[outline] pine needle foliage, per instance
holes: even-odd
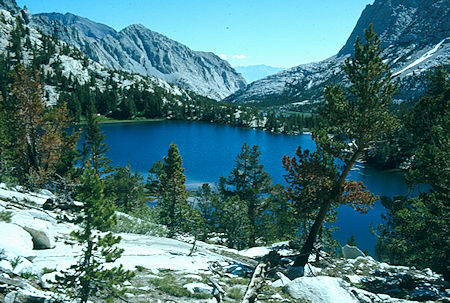
[[[87,166],[81,178],[77,199],[84,203],[80,212],[71,222],[80,226],[80,230],[73,231],[70,236],[83,248],[79,260],[67,270],[62,272],[62,276],[57,276],[58,288],[62,294],[81,303],[86,303],[90,299],[97,298],[102,299],[106,302],[113,302],[113,299],[122,296],[126,290],[120,286],[135,275],[131,272],[123,269],[122,265],[107,269],[104,264],[113,262],[120,258],[123,251],[115,246],[122,240],[119,236],[115,236],[109,231],[117,222],[114,205],[109,201],[104,199],[103,192],[103,183],[93,168]]]
[[[349,84],[346,88],[334,84],[326,87],[325,94],[326,104],[318,110],[323,123],[322,128],[313,131],[313,138],[317,147],[316,151],[310,156],[306,154],[298,153],[301,163],[300,168],[304,165],[311,165],[319,170],[318,178],[311,178],[311,187],[308,180],[297,188],[292,186],[296,184],[291,182],[290,187],[299,192],[308,199],[314,198],[314,208],[318,210],[307,238],[301,250],[301,254],[295,261],[294,266],[304,266],[307,261],[323,223],[332,205],[338,203],[350,205],[359,211],[365,212],[378,198],[369,192],[361,182],[347,181],[347,176],[356,162],[366,151],[371,149],[378,138],[382,135],[391,131],[397,127],[398,123],[395,116],[388,110],[392,97],[396,92],[396,86],[393,82],[391,73],[388,66],[381,59],[381,43],[371,24],[364,34],[364,42],[357,38],[354,47],[354,56],[346,60],[344,68]],[[319,185],[318,189],[310,192]]]

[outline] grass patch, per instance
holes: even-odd
[[[243,298],[243,294],[240,288],[238,287],[234,287],[230,289],[226,292],[226,294],[227,296],[232,299],[238,301],[239,299],[239,301]]]
[[[165,277],[161,278],[151,278],[147,281],[152,285],[159,291],[167,295],[175,297],[185,297],[199,299],[207,299],[212,298],[212,294],[198,293],[193,294],[183,287],[173,274],[169,273]]]
[[[54,272],[57,270],[54,268],[49,268],[46,267],[42,268],[42,275]]]
[[[36,275],[32,273],[28,272],[23,272],[22,274],[21,272],[21,277],[25,279],[30,279],[31,277],[35,277]]]
[[[242,285],[247,286],[249,284],[250,280],[249,278],[245,278],[238,277],[234,278],[231,278],[225,282],[231,286],[238,285]]]
[[[7,222],[5,223],[9,223],[11,222],[12,212],[8,211],[0,211],[0,221]]]
[[[146,206],[139,209],[140,210],[130,214],[131,217],[120,215],[118,217],[118,223],[112,229],[113,232],[118,233],[128,233],[139,234],[144,235],[157,236],[161,237],[166,235],[166,229],[161,225],[155,223],[155,217],[154,210]]]
[[[149,279],[149,283],[156,287],[158,290],[166,294],[176,297],[189,297],[191,294],[188,290],[177,284],[176,285],[175,279],[174,277],[170,275],[163,278],[151,278]]]

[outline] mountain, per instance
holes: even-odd
[[[108,69],[83,55],[78,49],[53,37],[48,36],[25,22],[32,18],[26,10],[20,10],[13,14],[14,10],[4,10],[5,6],[11,8],[11,4],[6,6],[4,1],[0,7],[0,61],[2,68],[10,69],[17,64],[31,66],[39,71],[44,87],[43,97],[47,104],[56,104],[63,96],[70,109],[70,99],[75,98],[82,100],[90,98],[78,98],[77,94],[87,86],[93,96],[97,95],[100,98],[104,98],[106,94],[114,91],[126,92],[133,88],[139,90],[141,94],[152,95],[153,99],[163,103],[168,106],[172,104],[177,105],[197,98],[196,94],[185,90],[156,77]],[[118,95],[114,101],[120,104],[125,97]],[[8,87],[9,83],[2,83],[1,88]],[[99,26],[100,30],[109,30]],[[19,35],[18,40],[12,37]],[[71,98],[67,98],[69,93]]]
[[[32,23],[34,27],[50,35],[54,34],[60,39],[78,48],[89,58],[110,69],[123,70],[144,75],[152,75],[171,83],[205,96],[220,100],[246,85],[244,78],[231,67],[228,63],[212,53],[206,52],[194,51],[184,45],[156,32],[152,31],[141,25],[131,25],[118,32],[107,26],[70,14],[64,14],[51,13],[34,15]]]
[[[270,75],[277,73],[285,69],[283,68],[275,67],[264,65],[253,65],[249,66],[241,66],[235,67],[235,70],[241,74],[247,82],[248,83],[250,83],[263,78]]]
[[[346,58],[353,53],[353,45],[357,36],[363,37],[363,31],[372,22],[374,30],[379,36],[382,42],[382,57],[391,67],[392,72],[400,82],[400,89],[395,98],[399,102],[423,95],[425,90],[429,72],[437,65],[449,66],[450,60],[450,6],[448,0],[377,0],[372,4],[366,6],[346,43],[335,56],[319,62],[301,65],[251,83],[241,90],[230,96],[226,100],[232,102],[255,102],[266,105],[277,105],[287,109],[308,110],[315,107],[318,103],[323,102],[323,90],[328,83],[344,81],[342,66]]]

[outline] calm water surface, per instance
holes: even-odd
[[[298,144],[305,148],[314,149],[314,143],[309,135],[276,135],[257,130],[237,128],[228,126],[197,122],[165,121],[161,122],[104,124],[100,127],[106,136],[106,142],[109,147],[108,156],[115,165],[125,165],[129,164],[143,174],[147,174],[153,163],[164,158],[167,153],[170,143],[174,142],[178,147],[182,156],[187,180],[186,184],[188,188],[193,189],[206,182],[212,183],[217,181],[221,175],[227,176],[234,166],[234,161],[244,142],[250,145],[258,145],[261,152],[261,161],[272,178],[274,183],[285,184],[283,176],[285,172],[281,165],[283,155],[294,155]],[[368,214],[359,214],[349,207],[345,206],[340,207],[336,224],[340,228],[335,233],[335,238],[344,243],[353,233],[359,247],[372,253],[375,241],[375,237],[369,233],[368,229],[371,223],[376,224],[381,222],[380,214],[384,209],[379,202]],[[374,194],[390,196],[407,193],[408,189],[401,174],[378,170],[358,164],[351,173],[351,179],[362,180]]]

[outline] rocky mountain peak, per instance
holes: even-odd
[[[419,97],[425,93],[428,80],[428,73],[436,66],[442,64],[447,67],[450,62],[450,11],[449,0],[375,0],[373,4],[366,6],[353,31],[346,43],[337,55],[322,61],[311,64],[304,64],[254,82],[227,98],[230,102],[259,102],[270,105],[281,104],[289,104],[279,107],[283,110],[310,110],[323,100],[324,89],[327,84],[345,82],[345,77],[342,67],[345,58],[353,53],[354,44],[357,36],[364,37],[364,31],[372,22],[374,31],[378,34],[381,42],[383,60],[390,65],[393,75],[399,78],[401,83],[399,92],[395,97],[397,102]]]
[[[355,41],[357,36],[364,37],[364,30],[372,23],[374,30],[379,36],[382,42],[382,48],[385,49],[393,45],[407,46],[412,43],[419,42],[423,45],[435,45],[450,34],[450,6],[448,0],[377,0],[371,5],[367,5],[357,23],[352,33],[343,48],[339,51],[338,56],[352,54]]]
[[[117,32],[112,28],[103,24],[97,23],[85,18],[77,16],[73,14],[69,13],[64,14],[56,13],[42,13],[34,15],[48,19],[48,21],[53,21],[57,20],[61,22],[65,26],[70,26],[75,28],[86,36],[91,38],[98,39],[102,38],[107,35],[113,35]]]
[[[78,48],[89,58],[110,69],[124,70],[129,72],[153,76],[211,98],[221,99],[244,87],[246,83],[243,77],[232,68],[228,63],[212,53],[194,51],[182,44],[147,28],[141,24],[130,25],[118,32],[108,26],[71,14],[64,14],[52,13],[35,15],[33,19],[34,26],[47,34],[54,34],[60,39]]]
[[[14,13],[16,13],[20,11],[20,7],[17,4],[15,0],[0,0],[0,9],[4,9]]]

